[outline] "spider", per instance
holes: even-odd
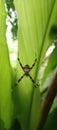
[[[32,70],[36,63],[37,59],[35,59],[35,60],[31,67],[28,65],[23,66],[22,63],[21,64],[19,57],[18,60],[21,67],[24,72],[24,74],[18,79],[16,84],[14,85],[17,85],[24,77],[25,76],[29,77],[33,83],[35,87],[39,85],[35,83],[34,79],[30,76],[29,72]]]

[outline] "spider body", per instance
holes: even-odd
[[[30,71],[30,66],[29,65],[25,65],[25,67],[23,67],[24,72],[26,76],[28,76]]]
[[[25,65],[23,68],[23,65],[21,63],[19,57],[18,59],[19,63],[24,72],[24,74],[20,77],[15,85],[16,85],[22,80],[24,76],[28,76],[30,78],[33,83],[35,87],[39,85],[37,84],[36,84],[32,77],[31,77],[29,73],[35,65],[37,60],[36,58],[35,60],[31,67],[29,65]]]

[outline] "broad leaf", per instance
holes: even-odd
[[[47,49],[52,42],[53,38],[49,36],[51,28],[56,21],[57,19],[56,14],[57,16],[57,1],[55,0],[47,0],[49,1],[43,0],[44,1],[40,0],[41,1],[37,0],[17,0],[17,1],[15,0],[15,6],[17,11],[18,19],[19,28],[18,35],[19,49],[19,53],[18,55],[23,66],[25,66],[27,63],[30,67],[34,62],[35,58],[37,58],[37,62],[35,66],[33,68],[30,73],[32,77],[35,81],[36,82],[38,71],[44,56]],[[28,77],[24,77],[19,84],[16,89],[15,95],[14,97],[17,102],[15,101],[16,106],[17,116],[22,126],[22,129],[24,130],[28,129],[33,130],[35,130],[37,126],[37,123],[39,120],[40,111],[39,113],[40,108],[40,104],[39,106],[40,99],[39,90],[37,88],[35,89],[33,84],[30,78]],[[23,75],[23,71],[18,63],[17,70],[17,79],[18,79]],[[36,116],[38,112],[39,114],[36,119],[35,114]],[[36,120],[36,122],[34,121]]]
[[[1,130],[3,130],[3,126],[4,127],[8,129],[10,127],[12,118],[12,104],[11,89],[11,78],[12,78],[11,74],[11,70],[10,66],[9,57],[8,50],[6,42],[6,14],[4,4],[4,0],[0,0],[0,118],[1,122],[0,123],[2,122],[3,125],[0,126],[2,127]]]

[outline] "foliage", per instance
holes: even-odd
[[[18,27],[17,22],[17,18],[15,8],[13,2],[13,0],[5,0],[7,12],[8,19],[10,23],[12,26],[11,30],[12,34],[12,36],[13,40],[17,39],[17,31]],[[13,18],[12,13],[12,11],[15,15],[15,18]],[[13,19],[13,20],[12,21],[12,19]],[[8,27],[8,24],[7,25]]]
[[[12,97],[11,93],[12,89],[11,86],[12,88],[12,77],[10,64],[9,57],[8,49],[7,45],[6,36],[6,22],[5,24],[6,20],[6,14],[4,4],[4,0],[3,1],[1,0],[0,3],[0,121],[1,119],[4,125],[4,127],[8,129],[10,127],[12,115],[13,106],[12,103]],[[2,128],[0,129],[2,130]]]
[[[41,117],[41,98],[40,93],[41,95],[40,88],[40,87],[44,86],[45,83],[46,87],[47,87],[47,82],[46,83],[45,82],[48,76],[50,80],[50,78],[49,74],[56,68],[57,64],[57,42],[53,51],[49,57],[48,60],[46,67],[43,74],[42,79],[40,79],[39,77],[40,81],[38,81],[39,73],[43,64],[42,64],[44,60],[46,52],[48,48],[57,37],[57,1],[55,0],[47,0],[49,1],[43,0],[36,0],[38,1],[32,0],[18,0],[14,0],[14,4],[13,5],[13,0],[7,0],[5,1],[7,6],[7,13],[10,18],[10,22],[12,25],[12,29],[13,37],[14,39],[18,38],[18,57],[19,57],[22,64],[24,67],[27,63],[30,67],[34,62],[35,58],[37,58],[37,62],[36,64],[30,73],[33,78],[35,81],[35,82],[39,84],[39,88],[35,88],[33,84],[29,78],[28,77],[24,77],[19,84],[15,87],[15,83],[23,74],[23,72],[17,60],[16,71],[13,73],[14,68],[11,68],[10,60],[9,55],[7,44],[6,35],[6,14],[4,4],[4,0],[0,0],[0,124],[1,130],[5,129],[10,130],[8,129],[13,130],[17,129],[18,130],[18,128],[22,130],[36,130],[39,123],[39,121]],[[52,128],[48,126],[52,126],[53,122],[54,116],[52,116],[51,122],[51,125],[50,122],[50,113],[48,119],[47,124],[49,124],[45,126],[43,130]],[[15,10],[16,7],[17,14],[14,21],[12,23],[12,17],[11,13],[12,13],[10,9],[16,13]],[[53,104],[56,104],[51,113],[53,115],[53,113],[55,112],[57,115],[56,107],[57,109],[57,104],[55,103]],[[18,37],[17,36],[17,27],[18,29]],[[17,15],[18,17],[18,25],[17,22]],[[43,89],[43,93],[45,94],[44,91]],[[16,81],[15,79],[16,76]],[[45,97],[44,95],[43,98]],[[5,67],[5,71],[4,69]],[[40,83],[41,80],[41,84]]]
[[[56,96],[54,103],[55,104],[51,107],[53,108],[51,112],[50,110],[50,112],[45,125],[43,130],[51,130],[49,129],[55,130],[53,129],[57,130],[57,122],[56,124],[57,118],[57,104],[56,106],[57,102],[57,98]],[[55,107],[54,108],[54,106],[55,106]]]

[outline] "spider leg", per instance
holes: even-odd
[[[21,62],[20,61],[19,57],[18,59],[19,63],[22,69],[24,69],[24,68]]]
[[[15,86],[22,80],[25,75],[25,72],[17,81],[15,84]]]
[[[30,68],[31,69],[35,66],[37,59],[37,57],[34,62]]]
[[[31,80],[33,83],[36,89],[37,85],[38,87],[39,85],[35,83],[34,79],[29,75],[28,75]]]

